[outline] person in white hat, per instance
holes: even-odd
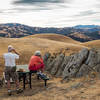
[[[8,94],[11,95],[11,87],[10,80],[12,77],[13,82],[14,80],[16,84],[16,88],[17,92],[19,89],[19,85],[18,76],[16,70],[16,65],[15,60],[18,59],[19,59],[19,53],[17,52],[16,51],[13,47],[14,46],[9,45],[8,48],[8,53],[4,53],[3,58],[4,56],[5,64],[5,78],[7,82]]]
[[[44,69],[44,64],[43,60],[41,56],[41,52],[40,51],[36,51],[32,57],[30,58],[29,65],[29,70],[32,71],[37,71],[35,72],[39,71],[42,71],[43,73]]]

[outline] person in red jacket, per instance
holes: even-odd
[[[41,56],[41,52],[40,51],[36,51],[35,53],[31,58],[29,62],[29,70],[32,71],[37,71],[35,72],[39,71],[43,72],[44,70],[44,64],[43,60]]]

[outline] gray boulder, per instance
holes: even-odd
[[[56,72],[56,77],[62,76],[62,74],[64,70],[70,59],[70,56],[65,56],[63,61],[57,73]]]
[[[78,77],[87,76],[91,70],[91,68],[87,65],[83,64],[76,75],[76,77]]]
[[[89,54],[87,59],[85,63],[85,64],[92,68],[98,64],[99,63],[98,60],[98,55],[96,51],[92,49],[89,51]]]
[[[100,73],[100,64],[97,64],[94,68],[95,71]]]
[[[89,50],[86,48],[83,49],[78,53],[74,55],[71,56],[70,59],[63,72],[63,78],[65,79],[71,77],[75,77],[77,72],[78,72],[81,66],[84,62],[85,60],[86,62],[86,58],[87,60]]]
[[[60,54],[59,57],[58,55],[56,59],[54,59],[54,63],[51,70],[51,74],[54,75],[55,75],[60,68],[64,58],[64,54]]]
[[[70,56],[66,56],[62,53],[58,54],[55,53],[52,57],[51,54],[47,53],[46,53],[44,57],[45,67],[46,65],[45,70],[47,71],[53,75],[55,75],[57,77],[63,77],[63,79],[68,79],[72,77],[78,77],[87,76],[91,71],[95,71],[100,73],[100,52],[98,52],[98,51],[94,49],[88,50],[87,48],[83,48],[79,53],[73,54]]]

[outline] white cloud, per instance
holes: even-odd
[[[79,24],[99,24],[100,20],[100,9],[98,5],[100,5],[100,2],[97,0],[70,0],[70,2],[60,3],[45,3],[48,5],[41,4],[41,3],[29,5],[24,5],[22,4],[18,5],[14,5],[13,2],[15,0],[4,0],[0,2],[0,23],[9,23],[13,22],[20,23],[33,26],[48,27],[64,27],[71,26]],[[66,1],[68,0],[64,0]]]

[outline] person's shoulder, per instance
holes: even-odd
[[[14,53],[12,55],[13,58],[18,59],[19,59],[19,55]]]
[[[8,56],[8,53],[4,53],[3,55],[3,59],[4,58]]]
[[[8,55],[8,53],[4,53],[3,55],[6,56],[4,55]]]
[[[18,54],[12,53],[12,55],[16,56],[20,56]]]
[[[38,59],[42,59],[42,57],[38,56],[37,57]]]
[[[38,56],[33,56],[36,58],[41,58]]]
[[[39,57],[34,55],[30,57],[32,58],[30,59],[39,59]]]

